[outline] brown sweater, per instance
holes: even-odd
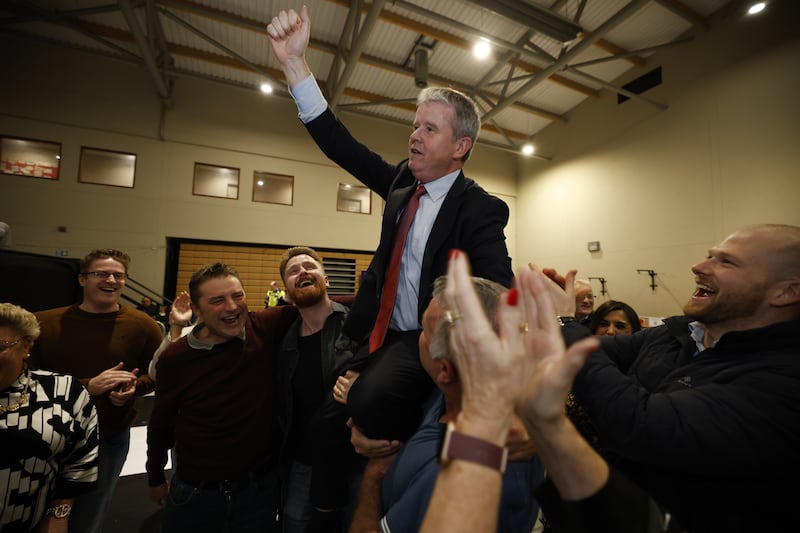
[[[76,376],[86,387],[90,379],[121,362],[128,371],[139,368],[139,377],[136,384],[136,396],[144,395],[154,389],[154,382],[147,374],[149,363],[162,338],[161,330],[152,318],[139,311],[123,306],[119,311],[110,313],[91,313],[83,311],[76,305],[43,311],[36,314],[41,326],[41,334],[31,350],[31,360],[33,367]],[[110,432],[128,428],[135,416],[134,401],[118,408],[112,404],[108,392],[92,397],[98,413],[98,424],[101,439]]]

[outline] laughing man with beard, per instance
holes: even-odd
[[[293,306],[281,306],[249,313],[245,292],[238,273],[228,265],[217,263],[202,268],[192,276],[189,285],[192,312],[198,317],[198,323],[191,332],[171,345],[161,356],[157,365],[158,378],[154,406],[148,429],[147,469],[151,500],[165,508],[162,532],[167,533],[182,531],[217,533],[252,531],[277,532],[275,516],[278,505],[278,436],[275,429],[275,355],[282,335],[297,316]],[[168,452],[174,443],[178,467],[168,483],[164,472]]]
[[[310,492],[312,474],[326,467],[317,451],[322,447],[341,446],[339,461],[351,462],[356,458],[348,439],[347,427],[342,426],[343,437],[336,442],[311,437],[311,422],[336,381],[343,361],[337,360],[335,347],[348,311],[347,307],[330,299],[327,292],[328,280],[321,258],[315,250],[307,247],[292,247],[283,254],[279,267],[287,295],[298,311],[300,315],[287,332],[282,342],[278,363],[278,381],[279,423],[283,437],[283,465],[285,497],[283,507],[284,533],[303,533],[313,514]]]
[[[703,532],[796,531],[797,480],[800,476],[800,227],[765,223],[740,229],[709,250],[707,258],[692,267],[697,287],[684,308],[684,316],[668,318],[663,325],[635,333],[602,338],[601,349],[591,355],[575,381],[573,390],[596,428],[611,463],[648,492],[685,530]],[[589,331],[576,323],[565,321],[564,334],[569,342],[589,335]],[[553,289],[559,313],[568,315],[575,300]]]

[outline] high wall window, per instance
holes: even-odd
[[[337,194],[337,211],[367,214],[371,214],[371,192],[369,188],[361,186],[340,183]]]
[[[262,171],[254,171],[253,182],[253,191],[252,200],[255,202],[260,202],[287,205],[293,205],[293,191],[294,177],[289,175],[276,174]]]
[[[194,195],[218,197],[232,199],[238,199],[239,195],[239,183],[240,169],[200,163],[195,163],[194,171],[193,190]]]
[[[81,150],[78,182],[130,188],[134,187],[136,161],[136,154],[113,151],[95,148],[82,147]]]
[[[7,174],[55,180],[59,178],[61,154],[61,144],[52,142],[21,138],[0,136],[0,173]]]

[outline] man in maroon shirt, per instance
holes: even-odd
[[[277,462],[277,437],[274,424],[274,405],[275,355],[280,338],[298,314],[292,306],[281,306],[253,312],[248,311],[246,296],[237,272],[228,265],[217,263],[202,268],[192,276],[189,286],[192,310],[200,322],[189,334],[176,342],[162,354],[157,365],[158,377],[154,407],[148,427],[147,469],[151,499],[159,505],[166,505],[162,529],[164,533],[179,531],[207,532],[232,531],[277,531],[276,512],[278,505]],[[175,445],[177,466],[169,483],[164,474],[168,451]]]

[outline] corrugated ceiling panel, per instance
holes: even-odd
[[[499,57],[529,30],[517,21],[499,16],[469,0],[388,0],[384,6],[385,14],[393,14],[407,22],[393,22],[384,17],[378,21],[363,51],[366,56],[395,65],[392,70],[360,62],[349,81],[349,88],[375,95],[379,99],[414,99],[418,92],[413,76],[413,60],[409,60],[420,32],[430,27],[448,35],[436,44],[429,61],[430,83],[444,79],[467,91],[490,73]],[[264,28],[279,10],[302,5],[295,0],[191,0],[181,7],[180,0],[163,6],[156,1],[157,8],[167,10],[262,69],[270,69],[282,79]],[[206,78],[227,81],[237,86],[258,86],[265,76],[245,68],[220,64],[219,58],[225,54],[214,45],[162,14],[159,19],[173,51],[176,69],[193,71]],[[630,51],[671,41],[691,29],[692,24],[656,2],[651,2],[604,37],[616,45]],[[307,0],[312,20],[311,43],[306,59],[318,79],[326,80],[333,57],[330,48],[337,45],[349,11],[348,7],[334,0]],[[541,81],[523,94],[516,93],[532,79],[532,72],[517,67],[505,95],[516,95],[521,103],[563,115],[587,97],[585,93],[564,86],[550,79]],[[119,47],[141,55],[122,14],[109,0],[47,0],[47,10],[66,11],[108,6],[114,9],[82,16],[83,20],[98,24],[102,34],[124,33],[120,41],[105,36]],[[50,40],[61,40],[82,48],[120,55],[118,51],[64,26],[42,22],[16,24],[11,30],[29,32]],[[531,136],[550,121],[511,105],[494,116],[498,126]],[[588,31],[594,31],[631,0],[588,0],[579,24]],[[561,44],[540,34],[534,34],[530,42],[545,49],[547,55],[522,54],[521,62],[544,68],[562,52]],[[614,60],[581,67],[588,74],[610,82],[633,67],[628,61]],[[386,105],[342,109],[409,123],[414,113]],[[482,63],[474,59],[468,47],[482,33],[502,45],[495,48],[493,58]],[[708,16],[730,0],[681,0],[701,16]],[[591,89],[597,84],[574,72],[561,70],[556,75]],[[608,52],[593,47],[570,60],[571,64],[608,56]],[[215,54],[215,61],[210,62],[177,53],[179,46],[187,50]],[[493,101],[499,100],[503,83],[490,83],[481,90]],[[568,0],[561,10],[561,15],[574,16],[579,0]],[[436,15],[428,16],[403,6],[410,1]],[[502,82],[510,69],[507,63],[490,81]],[[136,7],[137,16],[145,32],[144,8]],[[496,142],[506,142],[500,134],[487,134],[483,137]],[[545,7],[552,4],[552,0],[525,0]],[[354,103],[356,99],[345,94],[339,103]],[[425,43],[434,43],[433,38],[425,36]],[[439,17],[453,19],[450,24]],[[214,10],[204,14],[196,10]],[[408,72],[396,72],[405,66]],[[246,26],[234,24],[238,19]]]
[[[607,38],[622,47],[632,51],[670,42],[691,28],[691,24],[660,5],[656,3],[651,3],[638,11],[626,24],[618,26],[608,34]]]

